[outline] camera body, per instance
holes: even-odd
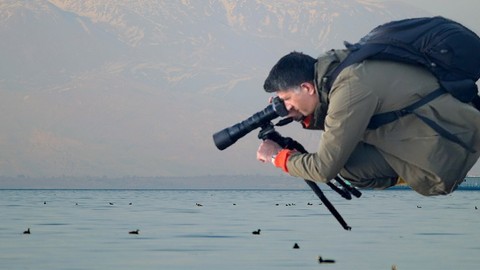
[[[224,129],[218,132],[213,135],[213,139],[216,146],[219,150],[223,150],[235,143],[239,139],[243,137],[250,132],[255,129],[262,126],[271,123],[269,122],[278,117],[284,117],[288,115],[288,111],[283,101],[279,97],[275,97],[269,105],[264,109],[254,114],[250,117],[245,120],[230,127]]]

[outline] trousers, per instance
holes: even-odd
[[[352,153],[344,167],[340,172],[340,176],[349,181],[354,186],[360,188],[386,189],[387,188],[396,185],[398,180],[398,175],[387,162],[378,150],[372,145],[360,142]]]

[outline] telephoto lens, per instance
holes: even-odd
[[[223,150],[227,148],[233,144],[239,139],[243,137],[250,132],[255,129],[263,125],[268,123],[272,120],[278,117],[283,117],[288,115],[288,112],[283,101],[279,97],[275,97],[272,102],[266,108],[261,111],[257,112],[247,119],[230,127],[224,129],[218,132],[213,135],[213,139],[216,146],[219,150]]]

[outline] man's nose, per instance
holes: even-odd
[[[285,106],[288,111],[292,110],[293,109],[293,105],[288,102],[285,102]]]

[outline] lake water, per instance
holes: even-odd
[[[410,190],[374,191],[363,191],[363,197],[347,201],[331,191],[324,192],[351,227],[351,231],[344,230],[311,190],[0,190],[0,269],[116,269],[309,269],[391,269],[395,264],[398,270],[409,269],[478,269],[480,262],[480,208],[480,191],[457,191],[451,195],[440,197],[423,197]],[[319,264],[317,259],[320,255],[327,259],[335,260],[334,264]],[[140,229],[138,236],[127,232]],[[251,234],[256,229],[261,229],[260,235]],[[29,227],[32,234],[22,234]],[[300,249],[292,249],[296,242]]]

